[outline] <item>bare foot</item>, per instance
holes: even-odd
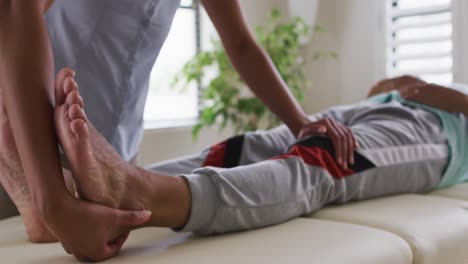
[[[69,161],[78,192],[81,198],[115,208],[136,210],[139,209],[145,209],[145,202],[137,196],[129,194],[129,186],[133,186],[132,179],[133,181],[131,170],[134,169],[130,164],[122,160],[120,157],[110,145],[95,129],[88,120],[83,109],[83,101],[78,90],[78,86],[73,78],[69,77],[64,80],[63,84],[56,93],[56,100],[55,115],[56,129],[63,149]]]
[[[190,191],[187,182],[181,177],[168,176],[150,172],[132,165],[128,162],[122,160],[112,147],[89,122],[83,109],[83,101],[79,94],[78,86],[72,78],[67,78],[61,87],[57,88],[56,94],[55,123],[57,132],[63,149],[68,158],[80,198],[112,207],[127,210],[150,210],[152,214],[150,219],[146,225],[153,226],[162,226],[176,228],[183,226],[186,222],[190,213]]]
[[[38,213],[32,201],[22,166],[5,109],[3,104],[1,90],[0,92],[0,146],[2,146],[0,149],[0,183],[4,188],[17,207],[21,215],[30,241],[36,243],[42,243],[55,242],[57,241],[56,237],[52,234],[43,222]]]

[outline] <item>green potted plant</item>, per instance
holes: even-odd
[[[263,105],[261,101],[251,94],[246,93],[246,85],[241,79],[231,64],[225,51],[218,40],[214,40],[213,50],[200,52],[185,64],[182,70],[175,79],[175,83],[182,83],[184,87],[193,82],[202,83],[201,96],[201,106],[199,118],[192,131],[195,139],[202,128],[217,125],[222,129],[229,125],[238,133],[256,130],[260,128],[269,129],[279,124],[278,119]],[[279,72],[298,101],[302,103],[304,96],[303,89],[307,86],[307,82],[304,71],[304,67],[308,60],[302,53],[305,46],[304,40],[308,39],[312,31],[317,32],[323,31],[320,26],[316,26],[312,29],[300,17],[296,17],[286,22],[282,22],[280,10],[272,9],[267,26],[259,26],[256,30],[256,36],[259,43],[269,55]],[[326,57],[336,58],[336,52],[320,52],[313,55],[314,59]],[[215,69],[216,74],[207,79],[204,75],[208,71]]]

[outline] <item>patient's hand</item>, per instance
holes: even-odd
[[[310,136],[324,135],[330,138],[332,142],[335,152],[335,158],[338,164],[340,164],[343,168],[347,169],[349,164],[354,164],[354,150],[358,147],[357,142],[350,128],[333,119],[329,118],[327,118],[314,122],[310,122],[302,128],[299,134],[298,138],[301,139]]]

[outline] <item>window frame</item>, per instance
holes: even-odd
[[[190,6],[184,6],[182,5],[178,8],[187,8],[192,9],[195,13],[195,35],[196,41],[195,39],[196,47],[196,54],[198,54],[202,52],[202,37],[203,33],[202,24],[201,5],[199,0],[192,0],[192,5]],[[200,78],[197,82],[198,109],[197,118],[201,114],[202,102],[201,89],[202,91],[202,81]]]
[[[201,80],[198,80],[196,85],[197,91],[197,96],[198,108],[197,117],[193,118],[182,119],[166,120],[144,120],[144,130],[146,131],[177,128],[191,127],[196,124],[196,121],[201,111],[201,93],[202,85]],[[198,55],[202,50],[202,25],[201,6],[199,0],[192,0],[192,5],[184,5],[181,3],[177,10],[182,9],[191,10],[194,12],[195,24],[195,51]]]
[[[201,35],[202,31],[201,26],[201,13],[199,0],[192,0],[192,5],[184,5],[180,4],[179,9],[190,9],[194,11],[192,12],[195,12],[195,26],[196,34],[195,32],[196,40],[196,51],[197,53],[201,52],[201,44],[202,46],[201,39]]]

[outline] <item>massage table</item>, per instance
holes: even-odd
[[[134,231],[119,256],[104,263],[128,263],[143,264],[147,263],[170,264],[201,263],[205,264],[218,263],[262,263],[273,264],[278,263],[363,264],[464,264],[468,263],[468,183],[426,195],[402,195],[325,208],[316,213],[275,226],[247,232],[242,232],[209,237],[196,237],[189,233],[176,233],[168,229],[150,228]],[[0,263],[42,263],[47,264],[78,263],[73,257],[66,254],[59,244],[34,245],[28,242],[20,217],[14,217],[0,222]]]

